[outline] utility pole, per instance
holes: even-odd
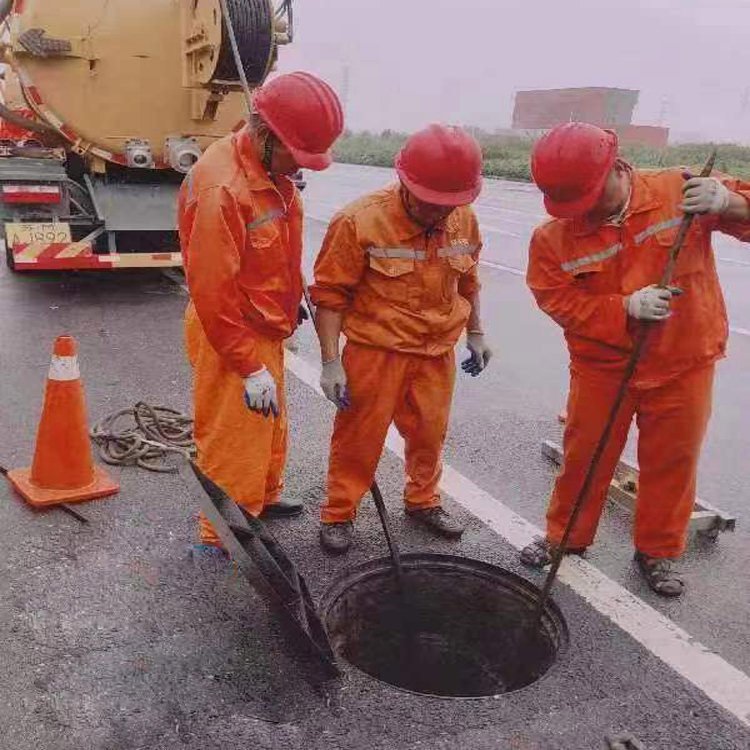
[[[341,95],[342,107],[346,118],[348,114],[350,87],[350,66],[348,63],[344,63],[342,73],[342,78]]]

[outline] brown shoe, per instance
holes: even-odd
[[[673,561],[668,558],[655,558],[640,552],[636,551],[634,558],[641,572],[649,586],[654,592],[662,596],[673,598],[681,596],[685,588],[685,582],[673,567]]]
[[[413,510],[406,510],[407,515],[438,535],[451,539],[457,539],[461,537],[465,531],[465,527],[451,517],[449,513],[443,508],[438,506],[425,509]]]

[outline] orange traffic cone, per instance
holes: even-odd
[[[38,431],[36,446],[32,467],[9,471],[8,477],[14,487],[28,503],[37,508],[84,501],[115,494],[120,488],[102,469],[94,465],[88,433],[84,395],[78,366],[76,341],[70,336],[61,336],[56,339],[45,392],[44,404]]]

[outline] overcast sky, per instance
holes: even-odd
[[[346,99],[348,125],[354,129],[415,129],[431,121],[472,124],[491,129],[510,125],[514,92],[519,89],[588,86],[614,86],[641,90],[640,102],[633,120],[638,124],[666,124],[678,139],[698,137],[750,142],[750,0],[583,0],[576,2],[560,0],[295,0],[296,41],[282,52],[279,70],[306,69],[325,77]]]

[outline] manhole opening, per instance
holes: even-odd
[[[403,556],[407,608],[403,607],[389,559],[374,560],[345,573],[327,593],[321,610],[333,648],[339,656],[377,680],[411,692],[441,697],[474,698],[498,695],[525,688],[546,675],[568,643],[567,627],[559,608],[551,601],[544,614],[542,627],[534,638],[528,639],[538,589],[519,576],[487,564],[463,558],[440,555],[413,554]]]

